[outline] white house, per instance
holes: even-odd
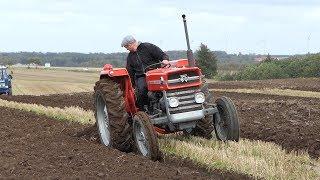
[[[50,68],[51,66],[51,64],[49,63],[45,63],[45,68]]]

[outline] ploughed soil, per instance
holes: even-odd
[[[250,139],[272,142],[280,145],[288,151],[295,150],[299,151],[302,150],[308,152],[310,156],[316,158],[320,156],[320,99],[312,98],[304,98],[280,96],[256,94],[234,93],[213,92],[215,97],[226,96],[232,99],[236,106],[240,120],[241,132],[240,137]]]
[[[312,98],[305,98],[281,96],[257,94],[233,93],[214,92],[215,98],[222,96],[229,96],[234,102],[238,111],[240,122],[241,138],[243,138],[273,142],[280,145],[288,151],[295,150],[299,151],[301,150],[306,151],[313,157],[320,157],[320,99]],[[20,102],[33,103],[62,108],[66,106],[79,106],[85,109],[93,109],[93,98],[92,93],[78,93],[76,94],[59,94],[47,96],[14,96],[10,97],[6,96],[0,96],[0,98]]]
[[[293,78],[291,79],[276,79],[266,80],[244,81],[224,81],[214,82],[210,83],[210,88],[221,89],[236,89],[242,88],[259,89],[268,88],[289,89],[297,90],[310,91],[315,91],[320,92],[320,78]]]
[[[182,161],[173,157],[165,157],[163,162],[154,162],[141,156],[136,155],[131,153],[127,154],[114,149],[108,148],[97,142],[88,141],[85,139],[73,137],[78,132],[83,130],[84,126],[79,124],[59,121],[44,116],[40,116],[33,113],[7,108],[0,107],[1,116],[0,127],[0,148],[0,178],[17,178],[32,179],[37,177],[55,179],[76,179],[74,178],[86,179],[155,179],[159,178],[164,179],[246,179],[248,177],[231,173],[219,172],[212,172],[208,173],[200,167],[193,165],[187,160]],[[69,100],[71,105],[71,98]]]

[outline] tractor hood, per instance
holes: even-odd
[[[146,74],[146,79],[149,91],[158,91],[176,89],[184,88],[189,87],[200,86],[201,84],[201,76],[202,78],[201,70],[197,67],[170,67],[168,68],[161,68],[153,70],[148,71]]]

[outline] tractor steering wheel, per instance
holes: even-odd
[[[158,62],[160,63],[156,63],[146,66],[145,70],[144,68],[144,73],[145,73],[150,70],[152,70],[158,68],[157,66],[160,65],[161,68],[167,68],[171,67],[171,66],[170,62],[169,64],[162,63],[164,62]]]

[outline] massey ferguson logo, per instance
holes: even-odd
[[[180,78],[179,78],[181,82],[188,82],[189,78],[187,74],[180,75]]]

